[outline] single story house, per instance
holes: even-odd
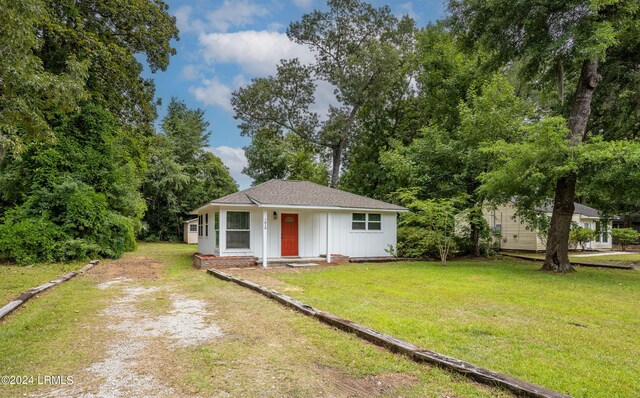
[[[391,256],[385,249],[397,245],[397,214],[408,210],[403,207],[306,181],[282,180],[271,180],[266,182],[212,201],[193,211],[198,217],[198,256],[207,256],[210,263],[213,257],[221,259],[223,265],[225,257],[241,265],[245,259],[259,260],[266,268],[267,262],[291,258],[314,258],[325,257],[327,263],[336,257],[374,257]]]
[[[198,218],[193,219],[184,221],[183,226],[183,239],[184,243],[191,244],[198,244]]]
[[[508,250],[542,251],[546,250],[546,245],[540,238],[538,231],[527,228],[526,222],[515,216],[515,208],[511,203],[492,209],[484,209],[484,217],[490,228],[498,234],[500,238],[499,245],[501,249]],[[612,250],[612,240],[610,235],[611,221],[602,219],[600,212],[595,209],[575,202],[575,208],[572,221],[585,228],[594,229],[597,236],[595,240],[588,243],[585,248],[592,250]],[[553,206],[546,206],[535,210],[546,213],[550,218],[553,210]]]

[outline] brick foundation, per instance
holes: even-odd
[[[252,256],[225,256],[221,257],[219,256],[195,254],[193,258],[193,265],[197,268],[202,269],[217,268],[215,269],[232,268],[253,267],[257,266],[257,258]]]

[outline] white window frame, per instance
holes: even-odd
[[[202,215],[198,215],[198,236],[201,237],[203,236],[203,217]]]
[[[209,234],[209,220],[208,213],[205,213],[204,229],[205,233],[205,237],[208,238]]]
[[[193,224],[189,224],[189,230],[190,234],[192,232],[198,232],[198,227],[197,223],[191,223]]]
[[[351,222],[351,232],[383,232],[383,217],[382,213],[373,213],[359,212],[351,213],[352,217]],[[359,223],[364,224],[364,229],[358,229],[354,228],[354,223]],[[364,215],[364,220],[354,220],[354,216],[357,214],[360,215]],[[370,220],[370,215],[378,215],[380,219],[378,220]],[[376,224],[381,227],[378,229],[371,229],[370,226],[372,224]]]
[[[215,249],[219,249],[220,243],[220,213],[215,211],[214,216],[214,245]]]
[[[226,222],[227,227],[225,235],[226,241],[226,249],[230,251],[234,251],[251,250],[251,211],[240,211],[234,210],[236,211],[227,211],[226,214],[227,219]],[[229,215],[232,213],[248,213],[248,229],[229,229]],[[233,248],[229,246],[229,232],[247,232],[249,237],[247,247],[239,247]]]

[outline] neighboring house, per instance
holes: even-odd
[[[212,201],[193,211],[198,217],[198,255],[207,255],[209,262],[213,256],[228,260],[226,265],[230,265],[231,259],[239,264],[245,265],[244,260],[258,258],[264,267],[268,260],[286,258],[317,258],[326,256],[326,261],[331,262],[333,257],[372,257],[391,256],[384,250],[397,244],[397,214],[408,210],[403,207],[305,181],[271,180],[250,188]]]
[[[198,217],[190,220],[184,221],[183,228],[183,241],[188,244],[198,244]]]
[[[516,209],[510,204],[491,209],[484,209],[484,216],[490,227],[494,231],[500,235],[500,249],[509,250],[544,251],[546,248],[545,244],[538,235],[538,231],[527,229],[527,224],[519,218],[514,216]],[[597,250],[612,250],[612,243],[610,234],[611,226],[611,221],[601,220],[601,216],[599,211],[595,209],[581,204],[575,203],[575,209],[572,221],[583,227],[596,230],[597,238],[586,245],[586,249]],[[550,205],[549,207],[539,208],[535,210],[546,213],[550,217],[553,209]]]

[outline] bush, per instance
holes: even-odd
[[[586,249],[586,244],[591,241],[595,239],[595,231],[591,229],[586,228],[579,226],[575,226],[571,230],[569,236],[569,244],[577,249],[578,245],[580,245],[583,251]]]
[[[435,236],[433,232],[421,227],[403,226],[398,228],[398,234],[397,253],[399,257],[418,258],[439,258],[439,252]]]
[[[639,232],[631,228],[615,228],[611,230],[611,236],[616,239],[621,246],[623,251],[626,251],[626,246],[632,244],[637,243],[640,236]]]
[[[0,225],[0,256],[3,260],[14,261],[20,265],[25,265],[32,264],[36,262],[59,261],[65,258],[64,251],[65,253],[64,243],[68,238],[61,228],[48,220],[44,218],[27,218],[17,222],[13,222],[9,220]]]

